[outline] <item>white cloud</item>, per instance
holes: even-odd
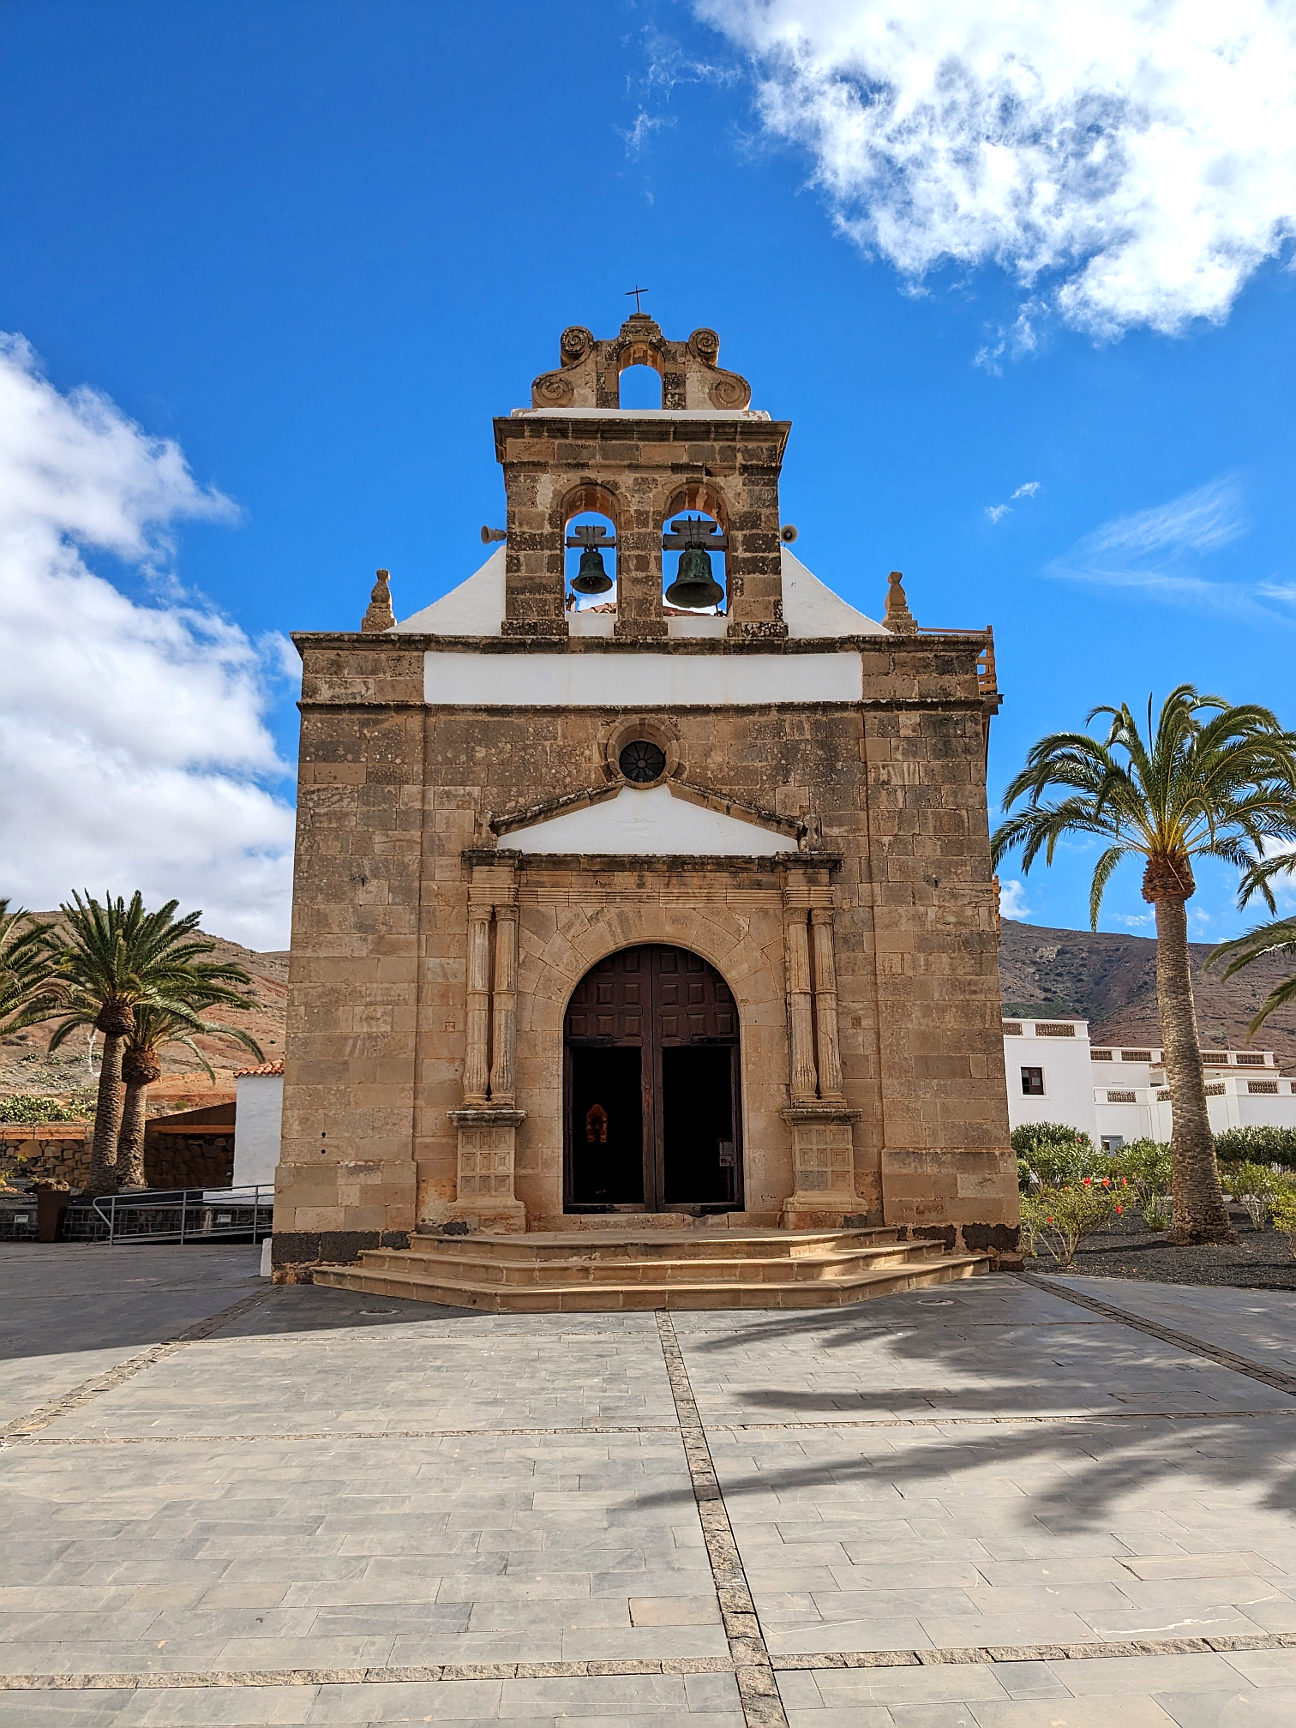
[[[1000,916],[1016,919],[1029,916],[1031,909],[1026,903],[1024,883],[1018,879],[1009,879],[1000,881]]]
[[[281,638],[254,645],[240,629],[202,604],[178,599],[169,572],[173,530],[187,518],[233,519],[230,502],[194,481],[178,444],[149,437],[105,397],[84,387],[63,395],[44,378],[21,338],[0,337],[0,799],[0,890],[23,904],[48,908],[75,889],[131,892],[138,886],[152,903],[178,896],[184,909],[201,906],[207,928],[256,946],[286,942],[292,812],[270,789],[285,772],[264,721],[270,681],[281,669]],[[106,552],[170,589],[169,603],[140,604],[90,568],[84,554]]]
[[[1140,929],[1152,926],[1155,921],[1153,912],[1142,914],[1112,914],[1113,922],[1131,929]]]
[[[1266,591],[1213,580],[1196,573],[1200,559],[1237,541],[1249,528],[1236,480],[1226,476],[1194,489],[1166,503],[1118,518],[1085,536],[1046,568],[1046,574],[1103,586],[1142,590],[1151,596],[1177,604],[1204,605],[1217,614],[1225,610],[1269,617],[1256,598]]]
[[[1296,7],[1288,0],[1094,0],[1084,7],[1045,0],[835,0],[694,0],[695,11],[750,56],[757,72],[759,113],[770,134],[807,146],[840,228],[913,279],[942,264],[1000,265],[1041,303],[1082,329],[1108,335],[1139,325],[1174,333],[1195,317],[1221,321],[1251,273],[1281,250],[1296,228]],[[1022,341],[1019,331],[986,357]]]
[[[1010,495],[1009,501],[985,507],[985,514],[992,524],[996,524],[1012,512],[1012,503],[1022,499],[1034,498],[1041,490],[1041,483],[1037,481],[1028,481],[1017,487]]]

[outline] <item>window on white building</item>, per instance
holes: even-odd
[[[1022,1066],[1021,1071],[1022,1092],[1024,1096],[1043,1096],[1045,1091],[1043,1071],[1041,1067]]]

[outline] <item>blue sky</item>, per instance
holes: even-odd
[[[1098,204],[1082,184],[1048,209],[972,198],[890,136],[854,162],[825,13],[856,19],[856,0],[736,0],[460,5],[404,0],[9,1],[0,28],[0,144],[5,162],[0,327],[31,345],[8,353],[16,390],[0,432],[32,498],[10,544],[27,596],[9,622],[23,671],[10,680],[11,806],[25,818],[0,860],[20,898],[47,905],[84,884],[177,893],[224,933],[269,946],[284,939],[285,815],[297,723],[282,634],[358,626],[375,566],[389,566],[398,614],[414,611],[477,567],[479,524],[502,517],[489,418],[523,402],[567,323],[614,331],[634,282],[669,335],[711,325],[760,406],[792,419],[783,515],[801,528],[797,554],[850,601],[877,615],[891,568],[901,568],[921,623],[995,627],[1004,708],[993,733],[992,795],[1042,732],[1079,723],[1088,707],[1188,681],[1295,716],[1296,506],[1291,476],[1294,277],[1278,234],[1296,212],[1292,173],[1254,171],[1208,215],[1164,209],[1133,251],[1124,242],[1140,187]],[[1194,131],[1161,182],[1218,180],[1210,151],[1283,161],[1239,119]],[[1084,924],[1086,859],[1078,850],[1024,885],[1031,922]],[[1203,938],[1238,928],[1226,876],[1205,873],[1197,905]],[[1133,869],[1110,890],[1106,928],[1145,915]],[[1291,122],[1265,81],[1275,48],[1255,38],[1256,111]],[[906,61],[873,69],[883,90],[922,86],[924,42]],[[1050,125],[1074,93],[1047,90],[1068,43],[1038,47]],[[1188,101],[1220,113],[1195,48],[1180,68]],[[1036,187],[1039,127],[1002,157]],[[769,31],[804,32],[790,59]],[[106,812],[120,795],[128,838]]]

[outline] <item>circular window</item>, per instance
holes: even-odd
[[[656,743],[638,738],[626,744],[620,753],[618,760],[620,771],[629,782],[640,784],[648,784],[660,778],[665,770],[667,760],[664,752]]]

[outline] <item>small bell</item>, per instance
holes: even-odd
[[[613,586],[613,581],[607,575],[601,553],[596,547],[588,545],[583,548],[580,556],[578,572],[572,583],[573,592],[582,595],[595,595],[608,592]]]
[[[671,605],[686,610],[698,610],[718,606],[724,597],[724,590],[712,577],[710,554],[701,547],[687,547],[681,552],[676,577],[666,592],[665,599]]]

